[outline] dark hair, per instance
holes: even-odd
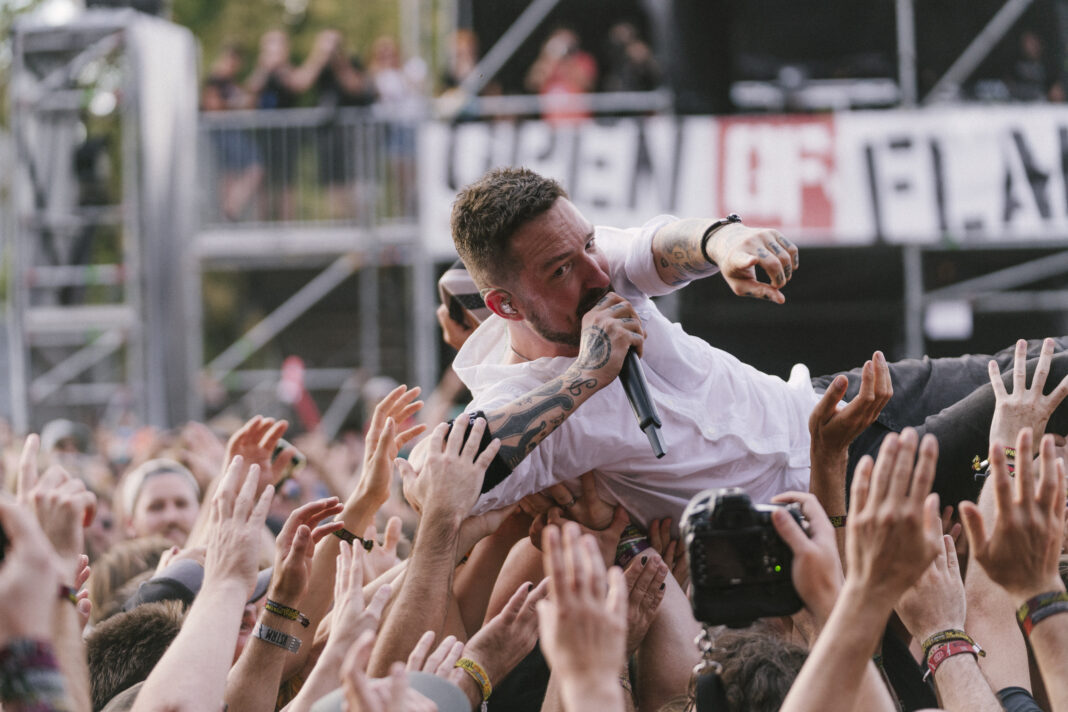
[[[779,710],[789,690],[807,657],[808,653],[803,647],[789,642],[760,624],[745,630],[729,631],[717,637],[714,658],[723,665],[722,678],[731,712],[775,712]]]
[[[500,277],[502,268],[510,268],[511,258],[509,250],[511,237],[521,226],[550,209],[557,199],[568,197],[562,186],[555,180],[543,177],[526,168],[499,168],[491,171],[461,191],[453,204],[451,226],[455,247],[479,287],[484,288]]]
[[[96,627],[86,641],[93,712],[99,711],[116,695],[137,683],[145,680],[179,632],[185,615],[185,607],[179,602],[169,601],[142,605],[132,611],[113,616]]]

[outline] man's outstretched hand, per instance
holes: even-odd
[[[706,245],[707,254],[719,268],[725,281],[736,295],[763,299],[781,304],[786,300],[780,289],[789,281],[799,265],[799,254],[796,246],[776,230],[749,227],[739,223],[723,225],[713,233]],[[757,266],[768,276],[770,284],[759,280],[756,271]]]

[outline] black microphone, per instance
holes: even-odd
[[[644,371],[635,349],[631,347],[625,357],[619,377],[639,424],[640,429],[646,434],[655,456],[660,459],[667,453],[660,435],[661,421],[655,405],[650,397]]]

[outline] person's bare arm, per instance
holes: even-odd
[[[546,527],[543,534],[544,566],[549,575],[550,596],[537,605],[542,650],[552,669],[552,677],[558,677],[563,706],[568,712],[587,710],[620,711],[625,709],[624,691],[619,682],[619,675],[625,663],[626,613],[626,585],[622,571],[615,567],[606,572],[596,540],[592,536],[580,534],[579,524],[568,522],[562,532],[555,526]]]
[[[450,596],[462,521],[477,500],[486,469],[496,453],[500,442],[495,440],[479,454],[478,449],[486,424],[482,418],[475,419],[465,443],[467,415],[460,415],[446,440],[447,424],[439,424],[429,438],[428,456],[418,476],[405,461],[397,461],[403,472],[405,493],[423,503],[423,511],[403,585],[384,621],[368,672],[373,676],[384,676],[392,663],[405,659],[421,635],[428,630],[440,636]]]
[[[718,268],[734,294],[782,303],[786,300],[779,290],[788,282],[799,265],[797,247],[777,231],[769,229],[751,228],[739,223],[724,224],[714,230],[706,242],[703,237],[716,221],[707,219],[686,219],[673,222],[660,228],[653,237],[652,254],[658,275],[665,284],[678,285],[713,274]],[[756,270],[758,265],[769,278],[770,284],[758,280]]]
[[[268,485],[257,499],[254,495],[259,474],[255,465],[245,470],[243,458],[235,457],[210,504],[211,514],[207,528],[207,550],[203,583],[178,635],[147,678],[133,707],[134,712],[145,710],[194,710],[219,709],[223,703],[227,677],[237,641],[241,613],[256,576],[256,563],[259,540],[273,493],[273,485]]]
[[[1057,572],[1065,523],[1065,470],[1063,460],[1054,457],[1054,438],[1048,435],[1041,439],[1037,483],[1033,473],[1034,466],[1029,457],[1017,458],[1014,479],[1009,476],[1003,442],[991,440],[989,454],[991,470],[988,486],[994,489],[995,514],[992,526],[988,525],[978,507],[970,502],[961,502],[961,513],[974,561],[1012,597],[1014,606],[1021,606],[1038,594],[1063,592],[1065,587]],[[1054,615],[1034,625],[1029,637],[1053,710],[1068,710],[1068,681],[1063,673],[1068,657],[1068,618],[1063,613]],[[1020,453],[1032,452],[1033,436],[1029,427],[1021,430],[1016,442],[1016,451]]]
[[[91,520],[95,512],[96,498],[81,481],[57,466],[50,467],[43,475],[39,475],[37,466],[39,439],[35,433],[27,437],[19,464],[17,495],[20,502],[33,512],[61,561],[60,583],[74,589],[76,575],[81,568],[81,557],[84,552],[84,528]],[[53,600],[55,611],[53,619],[53,639],[55,655],[66,682],[68,693],[76,710],[91,710],[89,674],[81,623],[76,607],[63,600]]]
[[[929,496],[937,458],[937,445],[932,436],[925,437],[914,469],[917,436],[914,430],[906,429],[899,437],[892,434],[885,439],[874,467],[870,458],[863,457],[855,472],[847,529],[847,573],[845,583],[824,628],[786,698],[782,710],[789,712],[858,708],[866,677],[865,671],[881,637],[890,612],[901,593],[911,585],[934,559],[941,541],[937,494]],[[793,549],[803,535],[788,513],[780,510],[773,513],[773,523]],[[887,694],[866,701],[865,709],[896,709]]]
[[[311,648],[314,629],[303,627],[298,620],[291,620],[266,610],[259,616],[262,624],[302,639],[301,649],[295,654],[256,637],[251,638],[227,676],[226,699],[230,712],[254,711],[265,709],[274,704],[284,673],[304,668]],[[315,543],[339,528],[340,524],[326,525],[313,530],[321,519],[337,513],[340,508],[335,497],[307,503],[291,513],[277,538],[272,580],[267,593],[268,600],[300,611],[307,586]]]

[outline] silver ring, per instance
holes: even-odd
[[[573,496],[570,501],[559,506],[566,509],[573,507],[577,502],[578,498]]]

